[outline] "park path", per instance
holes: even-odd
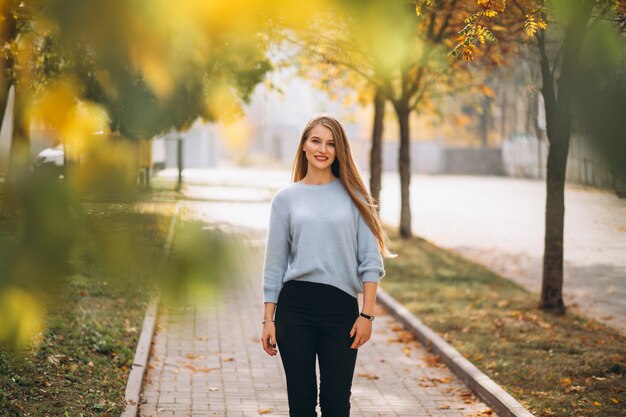
[[[544,229],[545,181],[503,177],[488,177],[414,174],[411,178],[412,225],[414,234],[481,264],[537,293],[540,288]],[[626,213],[626,200],[620,200],[611,192],[567,184],[565,194],[564,301],[569,309],[594,318],[626,333]],[[188,169],[185,173],[189,193],[206,209],[207,217],[214,221],[238,223],[250,228],[264,229],[269,215],[269,201],[274,191],[290,183],[290,171],[229,167],[214,169]],[[396,173],[384,173],[381,197],[381,217],[385,223],[395,228],[399,223],[400,201],[399,181]],[[169,169],[160,175],[171,178],[175,173]],[[238,201],[227,201],[237,195]]]
[[[414,233],[442,247],[453,250],[465,257],[483,265],[532,291],[539,293],[541,287],[546,189],[544,181],[499,177],[441,176],[414,175],[411,185]],[[620,200],[613,192],[568,184],[565,191],[564,272],[563,297],[567,308],[605,323],[626,334],[626,236],[626,200]],[[398,224],[399,217],[394,202],[400,201],[398,176],[385,175],[381,199],[385,202],[381,209],[381,216],[389,224]]]
[[[284,375],[279,356],[271,357],[264,352],[259,341],[262,315],[261,266],[264,238],[257,232],[242,249],[241,260],[247,263],[245,276],[229,282],[221,291],[220,296],[210,301],[177,307],[161,308],[143,392],[139,415],[144,417],[217,416],[239,417],[250,416],[289,416]],[[392,416],[421,417],[464,417],[488,415],[495,416],[486,405],[477,399],[449,370],[394,319],[378,306],[373,336],[359,351],[352,392],[352,417]]]

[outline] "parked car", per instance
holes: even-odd
[[[32,164],[33,170],[39,171],[46,170],[50,171],[56,175],[61,176],[64,174],[64,155],[65,153],[63,144],[59,144],[52,147],[47,148],[41,151],[35,158]]]

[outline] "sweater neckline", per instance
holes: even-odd
[[[315,185],[302,183],[301,181],[296,182],[295,185],[296,185],[303,188],[314,189],[324,189],[329,187],[338,182],[339,182],[339,178],[335,177],[334,179],[327,183]]]

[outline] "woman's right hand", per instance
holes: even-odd
[[[271,321],[263,323],[263,329],[261,339],[263,346],[263,350],[271,356],[275,356],[277,354],[276,343],[276,332],[275,323]]]

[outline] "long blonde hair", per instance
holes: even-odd
[[[390,242],[382,226],[377,214],[376,205],[361,178],[354,162],[347,137],[341,124],[335,118],[325,115],[314,117],[309,121],[303,130],[294,162],[292,177],[294,183],[304,178],[307,174],[308,164],[303,146],[313,128],[319,125],[327,127],[332,133],[335,144],[336,155],[331,167],[332,174],[339,179],[362,215],[366,223],[370,228],[377,239],[379,248],[383,256],[388,257],[396,256],[390,250]]]

